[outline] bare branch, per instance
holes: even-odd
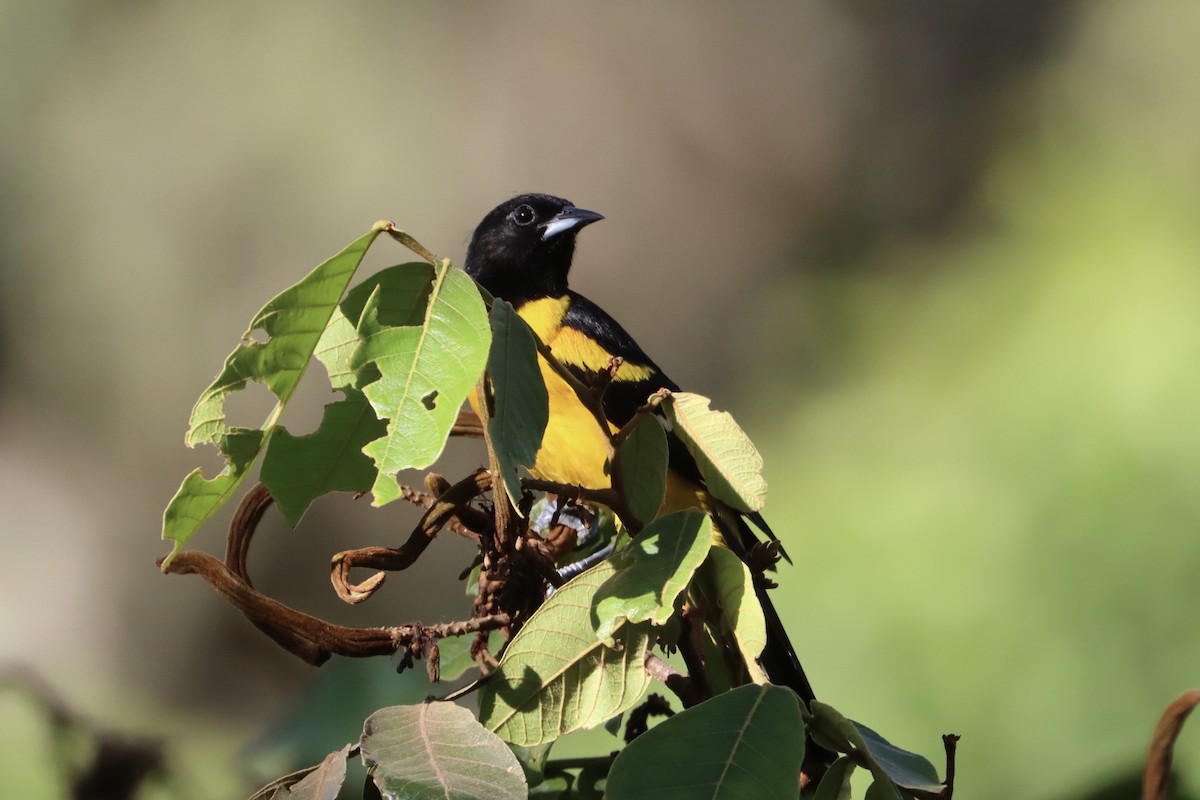
[[[444,525],[456,516],[470,517],[473,511],[466,504],[491,488],[491,479],[486,470],[478,470],[470,476],[447,489],[428,509],[405,543],[399,549],[377,546],[342,552],[335,555],[331,563],[331,581],[339,597],[348,603],[357,604],[369,598],[384,581],[385,571],[398,571],[410,567],[424,551]],[[350,583],[349,574],[355,566],[381,570],[358,584]],[[480,520],[472,519],[470,524],[478,524]]]

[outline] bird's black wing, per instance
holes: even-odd
[[[578,293],[571,291],[568,309],[563,319],[563,325],[575,329],[595,341],[606,351],[630,364],[650,368],[650,376],[635,380],[613,380],[606,389],[603,400],[606,417],[618,427],[626,424],[651,395],[661,389],[680,392],[680,387],[659,368],[627,331],[598,305]],[[672,470],[699,485],[704,484],[696,463],[682,441],[674,435],[668,435],[669,463]],[[582,380],[589,381],[595,378],[576,365],[568,364],[568,368]]]

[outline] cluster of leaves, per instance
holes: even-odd
[[[766,501],[759,454],[728,414],[711,410],[707,398],[680,393],[655,395],[624,429],[612,431],[602,417],[603,374],[590,386],[565,370],[507,303],[489,297],[468,277],[387,223],[380,224],[264,306],[193,411],[187,443],[216,445],[227,463],[220,475],[206,479],[198,469],[186,478],[164,513],[163,535],[175,544],[163,563],[168,572],[199,572],[275,639],[302,656],[297,637],[328,651],[363,656],[407,648],[407,655],[438,661],[440,638],[499,629],[507,636],[498,662],[477,645],[470,652],[486,677],[477,683],[478,715],[447,701],[383,709],[367,719],[361,741],[333,752],[321,765],[276,782],[255,797],[335,797],[344,780],[347,757],[360,753],[378,790],[390,797],[630,797],[655,792],[668,797],[794,797],[804,785],[821,798],[849,798],[850,773],[861,767],[873,777],[867,797],[950,797],[951,788],[925,759],[903,751],[815,700],[806,707],[791,690],[770,685],[756,663],[768,636],[750,569],[730,550],[713,544],[712,520],[697,509],[658,515],[667,486],[667,439],[655,415],[662,413],[693,455],[713,496],[737,511],[754,512]],[[235,494],[261,453],[263,494],[247,493],[239,530],[251,530],[270,500],[294,526],[317,497],[330,492],[371,493],[375,506],[417,496],[428,509],[414,537],[421,545],[406,552],[377,548],[359,559],[335,557],[335,571],[357,565],[404,569],[443,526],[452,520],[479,543],[481,579],[471,622],[378,629],[336,629],[255,593],[243,569],[248,536],[232,539],[228,564],[183,549],[195,532]],[[518,575],[522,546],[536,550],[543,541],[529,524],[533,488],[598,502],[612,509],[631,538],[616,553],[564,583],[552,569]],[[549,410],[538,354],[593,408],[610,445],[611,490],[553,486],[521,476],[536,458]],[[427,478],[425,494],[400,485],[399,472],[432,466],[460,420],[459,409],[473,391],[480,407],[490,469],[452,485],[438,476]],[[329,404],[315,433],[295,437],[278,420],[314,355],[343,399]],[[565,734],[617,721],[626,715],[629,744],[616,755],[571,768],[547,758],[551,745]],[[252,380],[266,384],[278,402],[261,428],[232,427],[224,419],[225,400]],[[366,249],[385,231],[426,259],[382,270],[350,288]],[[535,586],[534,603],[514,606],[493,584],[519,578]],[[646,692],[657,678],[683,702],[678,714]],[[379,584],[377,580],[344,589],[343,598],[359,603]],[[833,755],[813,770],[804,753],[812,741]],[[682,651],[686,672],[654,653]],[[653,728],[645,724],[650,712],[671,715]],[[552,562],[563,563],[579,554],[554,552]],[[705,608],[700,623],[688,618],[697,604]]]

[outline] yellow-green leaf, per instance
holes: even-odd
[[[474,282],[444,259],[436,269],[422,326],[386,326],[380,310],[381,290],[377,287],[366,303],[358,326],[362,342],[351,358],[350,366],[355,372],[372,362],[379,371],[379,378],[362,388],[379,418],[388,420],[386,434],[368,444],[363,451],[373,459],[379,472],[372,488],[374,505],[383,505],[401,496],[396,474],[403,469],[427,467],[441,454],[460,407],[484,370],[490,337],[488,315]]]
[[[751,441],[729,413],[710,410],[710,400],[700,395],[674,392],[664,404],[675,433],[683,440],[696,462],[711,494],[734,508],[746,512],[756,511],[765,505],[767,485],[762,473],[763,463],[761,457]]]

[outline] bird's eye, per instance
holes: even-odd
[[[523,203],[512,212],[511,217],[515,223],[521,226],[526,226],[535,221],[536,215],[531,206]]]

